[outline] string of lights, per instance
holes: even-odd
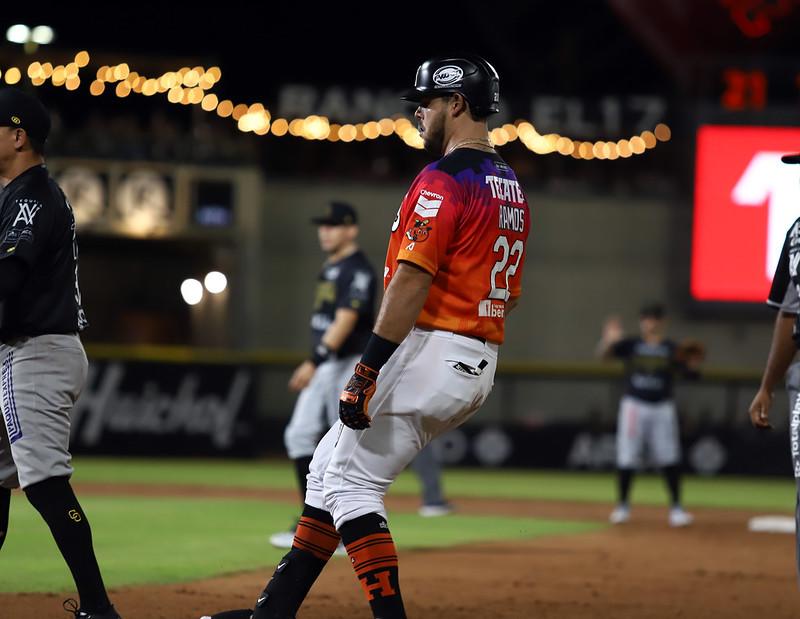
[[[217,94],[211,91],[221,78],[222,72],[219,67],[186,67],[164,73],[158,77],[148,77],[131,70],[125,62],[114,65],[105,65],[98,68],[89,86],[90,95],[101,97],[111,85],[117,97],[124,98],[133,93],[149,97],[162,93],[171,104],[198,105],[205,111],[235,121],[239,131],[281,137],[288,135],[311,140],[348,143],[376,139],[395,135],[412,148],[421,149],[424,143],[414,124],[407,118],[400,116],[355,124],[337,124],[322,116],[313,115],[294,119],[274,118],[262,103],[235,104],[229,99],[220,100]],[[615,141],[579,141],[555,133],[541,135],[530,121],[518,120],[490,130],[492,145],[499,146],[518,140],[529,150],[537,154],[556,153],[582,160],[601,159],[612,160],[640,155],[671,139],[671,129],[661,122],[653,130]],[[75,92],[82,83],[80,72],[90,64],[90,54],[84,50],[78,52],[71,63],[55,66],[48,62],[32,61],[24,72],[34,86],[43,86],[48,80],[54,85]],[[0,72],[0,77],[10,86],[19,83],[23,77],[22,69],[12,66]]]

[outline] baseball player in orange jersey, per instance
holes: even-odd
[[[318,444],[310,468],[304,513],[298,526],[292,550],[283,557],[252,611],[229,611],[214,618],[292,619],[341,538],[376,619],[406,618],[399,585],[397,552],[387,524],[383,498],[393,480],[425,445],[442,433],[467,421],[479,408],[491,391],[499,347],[504,337],[504,317],[518,302],[530,217],[527,202],[512,170],[493,149],[487,135],[486,117],[498,111],[499,78],[490,64],[477,56],[429,59],[418,68],[415,86],[405,97],[420,104],[415,113],[427,151],[441,158],[421,171],[406,195],[392,227],[384,274],[385,293],[372,336],[340,400],[340,420]]]

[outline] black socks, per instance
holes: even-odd
[[[10,502],[11,490],[0,486],[0,549],[1,549],[6,538],[9,525]]]
[[[378,514],[372,513],[344,523],[339,530],[354,569],[369,602],[375,619],[406,619],[404,607],[399,585],[398,559],[396,549],[385,519]]]
[[[66,477],[49,478],[24,489],[29,501],[40,514],[50,528],[53,537],[73,576],[80,599],[81,609],[92,612],[105,611],[110,605],[94,552],[90,525]]]

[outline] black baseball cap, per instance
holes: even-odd
[[[16,88],[1,88],[0,93],[0,126],[25,129],[29,136],[42,142],[47,139],[51,126],[51,122],[49,113],[42,103],[34,96]]]
[[[782,162],[788,164],[800,164],[800,154],[794,154],[792,155],[784,155],[781,159]]]
[[[352,225],[357,224],[358,220],[356,210],[348,203],[336,201],[331,201],[323,214],[312,218],[311,222],[316,225],[327,225],[331,226]]]
[[[641,318],[647,318],[664,319],[666,312],[663,304],[655,302],[651,303],[648,303],[642,306],[639,313]]]

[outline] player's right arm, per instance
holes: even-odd
[[[797,315],[779,311],[775,322],[769,354],[760,387],[749,408],[749,414],[752,424],[758,428],[770,428],[769,415],[775,387],[783,378],[797,351],[792,335]]]
[[[797,289],[791,279],[790,260],[791,234],[797,223],[795,223],[787,234],[773,280],[767,303],[778,310],[773,330],[772,339],[766,365],[760,386],[749,408],[749,415],[752,423],[755,427],[763,429],[772,427],[769,421],[769,411],[771,406],[775,387],[783,378],[797,351],[797,347],[793,338],[794,329],[800,307]]]

